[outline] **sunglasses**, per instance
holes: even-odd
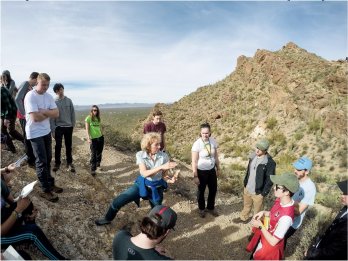
[[[93,109],[92,111],[97,112],[98,110],[97,109]]]
[[[283,192],[287,190],[284,188],[285,187],[280,186],[277,184],[275,186],[276,190],[282,190]]]

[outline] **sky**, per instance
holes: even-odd
[[[174,102],[202,86],[214,83],[221,80],[234,71],[237,59],[241,54],[252,58],[258,49],[277,51],[290,41],[307,50],[329,60],[345,59],[347,52],[347,1],[341,1],[199,1],[55,1],[5,1],[1,0],[1,71],[7,69],[18,86],[27,79],[32,71],[45,72],[51,76],[50,94],[54,95],[52,90],[54,83],[61,82],[65,87],[65,93],[75,104],[82,105],[110,103],[141,103]]]

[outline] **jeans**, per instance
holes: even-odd
[[[95,171],[98,165],[99,167],[102,159],[102,154],[104,146],[104,136],[101,136],[101,137],[93,139],[92,138],[90,146],[91,152],[91,157],[90,161],[91,167],[91,171]]]
[[[6,235],[1,235],[1,247],[14,244],[18,244],[27,242],[31,242],[35,244],[35,245],[45,256],[51,260],[62,260],[67,259],[56,251],[41,229],[34,223],[32,224],[18,225],[14,226],[10,232]]]
[[[35,162],[36,166],[36,171],[38,178],[41,183],[42,188],[44,192],[49,192],[54,184],[54,179],[51,175],[51,169],[50,165],[52,157],[52,148],[51,146],[52,142],[51,133],[44,136],[35,138],[30,140],[32,145],[33,150],[36,160]]]
[[[207,202],[207,209],[212,210],[214,209],[215,205],[215,199],[217,191],[217,179],[215,167],[213,169],[209,170],[197,170],[199,182],[197,196],[199,209],[204,211],[205,207],[205,199],[204,195],[206,187],[207,186],[208,186],[209,192]]]
[[[133,184],[132,186],[125,191],[124,191],[119,195],[115,198],[113,200],[105,216],[105,220],[112,221],[115,217],[118,211],[124,206],[129,203],[133,201],[137,203],[139,207],[139,204],[140,198],[138,185],[137,184]],[[158,188],[158,192],[160,197],[160,201],[154,202],[150,199],[149,200],[151,207],[152,208],[157,205],[161,205],[163,200],[163,188]]]
[[[66,157],[67,163],[68,165],[72,163],[73,159],[72,158],[72,141],[73,127],[61,127],[57,126],[55,130],[55,139],[56,143],[55,148],[55,164],[60,166],[61,162],[61,153],[62,143],[63,137],[64,137],[66,152]]]
[[[34,165],[35,163],[35,156],[33,152],[32,146],[30,140],[27,139],[26,134],[25,128],[26,122],[26,120],[24,119],[19,119],[20,124],[22,129],[24,140],[25,152],[28,158],[27,162],[29,163],[27,164]]]

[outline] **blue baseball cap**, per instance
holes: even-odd
[[[308,158],[304,156],[300,158],[294,163],[293,162],[293,167],[298,170],[303,170],[305,169],[309,171],[310,169],[311,171],[312,165],[312,161]]]

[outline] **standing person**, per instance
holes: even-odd
[[[7,145],[8,149],[14,153],[16,153],[16,149],[12,141],[12,138],[24,142],[24,139],[22,135],[17,131],[15,127],[17,112],[17,107],[15,102],[13,98],[8,90],[5,86],[1,86],[1,91],[1,132],[7,136]]]
[[[15,82],[11,77],[10,72],[8,70],[4,70],[2,73],[2,85],[7,88],[11,96],[14,98],[17,92],[17,88],[15,84]]]
[[[87,134],[87,138],[88,142],[90,145],[91,154],[90,165],[91,175],[94,176],[96,175],[96,169],[100,166],[102,158],[102,154],[104,146],[104,137],[102,133],[100,113],[99,107],[97,105],[93,105],[90,112],[90,115],[87,116],[85,120],[85,127]]]
[[[261,140],[257,142],[255,152],[251,154],[246,172],[246,175],[244,179],[243,204],[243,209],[240,214],[239,218],[232,220],[236,223],[242,223],[247,224],[250,220],[249,216],[250,214],[253,207],[254,214],[260,212],[263,208],[263,202],[264,198],[269,192],[272,186],[272,182],[270,178],[273,175],[275,175],[276,163],[268,153],[269,145],[269,141],[265,139],[261,139]]]
[[[215,199],[217,191],[217,179],[219,168],[220,170],[218,155],[218,145],[215,139],[211,138],[211,129],[209,123],[205,123],[200,125],[200,138],[195,141],[192,147],[192,166],[194,181],[198,188],[197,196],[198,200],[199,213],[200,217],[204,218],[206,211],[210,213],[214,216],[219,216],[215,208]],[[207,186],[208,186],[209,192],[206,207],[204,194]]]
[[[254,216],[252,220],[252,225],[254,233],[253,237],[247,247],[247,251],[252,252],[253,260],[280,260],[284,258],[284,237],[287,231],[293,223],[295,207],[292,198],[293,194],[299,189],[299,183],[297,177],[291,173],[285,173],[281,175],[273,175],[269,177],[275,185],[274,188],[274,193],[276,200],[270,211],[261,211]],[[262,221],[265,217],[269,217],[269,227],[266,227]]]
[[[59,116],[59,112],[52,96],[47,93],[50,82],[50,78],[48,74],[44,73],[40,73],[38,76],[38,83],[36,87],[27,93],[24,100],[24,104],[26,115],[26,131],[27,137],[31,142],[36,161],[35,160],[36,168],[36,172],[42,188],[40,196],[52,202],[56,202],[60,198],[54,193],[62,193],[63,189],[55,185],[55,181],[51,174],[51,169],[50,167],[52,155],[52,142],[50,124],[50,118],[56,118]]]
[[[147,216],[143,218],[140,224],[140,229],[141,233],[135,236],[133,236],[128,232],[124,230],[119,231],[115,236],[113,242],[113,259],[116,260],[173,260],[172,259],[164,248],[158,246],[167,236],[171,229],[174,229],[177,218],[176,212],[169,207],[161,205],[156,205]]]
[[[164,134],[166,131],[166,127],[165,123],[162,122],[162,117],[163,115],[161,111],[157,110],[153,112],[153,118],[151,122],[145,124],[144,127],[143,133],[145,134],[151,132],[156,132],[160,133],[161,137],[161,148],[160,148],[163,152],[165,149],[165,139]]]
[[[72,139],[73,129],[76,123],[74,106],[72,102],[69,98],[64,95],[64,86],[60,83],[56,83],[53,88],[53,90],[57,96],[55,102],[58,108],[59,112],[59,117],[50,120],[51,126],[52,135],[56,142],[55,149],[55,166],[53,167],[53,171],[57,171],[60,167],[61,163],[61,154],[62,142],[63,136],[65,142],[67,166],[68,170],[74,173],[75,172],[75,168],[73,164],[72,151]]]
[[[133,201],[139,206],[141,198],[149,200],[150,204],[152,208],[157,205],[161,205],[163,200],[163,191],[168,187],[167,183],[175,183],[177,176],[170,177],[166,174],[167,170],[175,168],[177,163],[169,161],[168,155],[164,152],[160,151],[160,146],[161,138],[160,134],[152,132],[152,133],[145,134],[141,141],[141,148],[142,150],[136,153],[136,162],[139,167],[139,175],[133,185],[125,191],[124,191],[113,200],[104,218],[99,219],[95,221],[96,225],[101,225],[110,224],[120,209],[127,204]]]
[[[18,91],[16,95],[15,100],[17,107],[17,118],[19,118],[19,120],[22,130],[24,139],[25,151],[26,154],[28,158],[27,162],[29,166],[34,167],[35,167],[35,158],[31,144],[31,143],[27,138],[27,136],[25,130],[26,120],[25,118],[24,99],[27,93],[33,89],[33,87],[37,85],[37,78],[39,73],[37,72],[32,72],[30,75],[29,80],[22,83],[19,87]]]
[[[316,192],[316,188],[315,185],[308,175],[312,168],[312,162],[308,157],[303,156],[296,161],[293,165],[295,169],[294,173],[297,177],[299,181],[300,187],[298,191],[294,194],[293,199],[298,207],[299,208],[295,208],[295,213],[297,216],[294,221],[293,225],[290,227],[285,236],[285,246],[287,242],[287,239],[291,237],[297,230],[301,226],[304,217],[308,208],[314,204]]]
[[[344,180],[346,181],[337,182],[337,184],[341,191],[342,191],[341,200],[344,206],[339,212],[335,218],[332,223],[327,229],[323,235],[319,237],[317,241],[311,246],[309,248],[305,254],[305,259],[310,260],[347,260],[347,235],[348,233],[347,228],[348,212],[347,208],[348,202],[348,180]]]

